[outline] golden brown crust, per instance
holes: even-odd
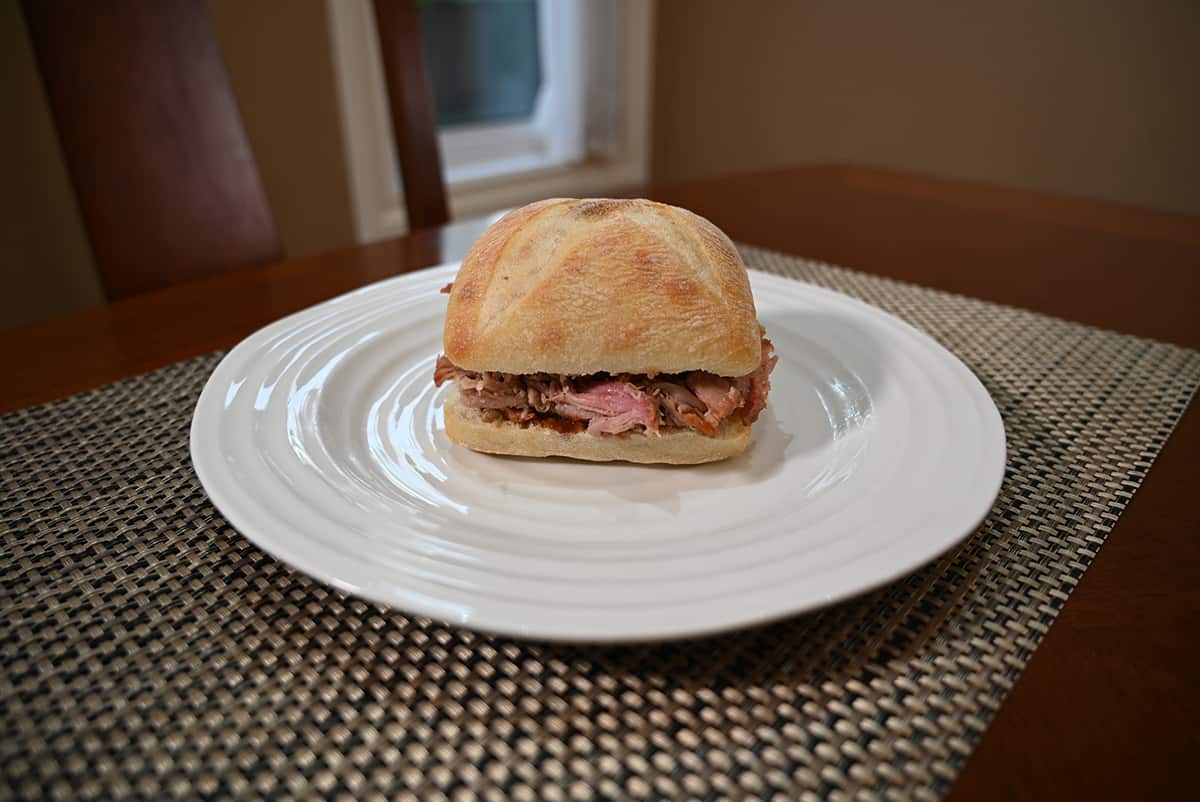
[[[463,369],[509,373],[651,373],[702,370],[729,377],[747,374],[759,364],[760,334],[746,270],[729,238],[704,218],[682,209],[645,200],[550,199],[512,211],[485,232],[467,255],[451,290],[444,331],[446,357]]]
[[[473,450],[495,454],[536,457],[559,456],[590,461],[625,461],[641,463],[697,464],[725,459],[743,453],[749,442],[752,427],[739,421],[726,420],[712,437],[690,430],[670,430],[660,435],[632,434],[627,437],[590,435],[586,432],[563,434],[541,426],[523,427],[515,423],[485,421],[478,410],[460,404],[457,388],[451,388],[444,406],[446,434],[455,442]]]

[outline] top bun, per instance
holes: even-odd
[[[725,376],[744,376],[759,366],[761,334],[745,267],[729,238],[706,219],[683,209],[645,200],[549,199],[510,212],[483,233],[463,261],[451,290],[444,331],[444,351],[451,361],[465,370],[523,374],[541,372],[575,375],[598,373],[670,373],[699,370]]]

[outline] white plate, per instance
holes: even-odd
[[[984,388],[965,366],[930,338],[878,309],[839,294],[781,277],[750,272],[760,318],[780,355],[767,410],[757,422],[749,451],[733,460],[697,467],[660,467],[485,456],[456,446],[444,434],[441,407],[445,393],[431,384],[447,297],[437,291],[456,274],[456,264],[381,282],[280,320],[244,340],[217,366],[198,402],[191,431],[191,452],[197,475],[218,509],[250,540],[293,567],[340,589],[396,608],[482,630],[543,639],[597,641],[660,639],[715,632],[806,611],[878,586],[929,561],[969,534],[985,516],[997,495],[1006,462],[1001,418]]]

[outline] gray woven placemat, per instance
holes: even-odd
[[[998,504],[977,533],[937,563],[868,596],[758,630],[688,643],[612,648],[549,646],[486,637],[394,612],[332,591],[284,567],[234,532],[208,502],[190,467],[187,444],[192,406],[219,353],[0,419],[0,510],[4,551],[0,566],[0,798],[328,797],[341,799],[570,800],[642,798],[935,799],[947,788],[1128,501],[1200,382],[1200,353],[753,249],[743,251],[749,265],[830,287],[872,302],[931,333],[972,367],[995,398],[1008,428],[1009,466]]]

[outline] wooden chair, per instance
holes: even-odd
[[[430,83],[427,72],[416,0],[373,0],[397,153],[400,163],[409,228],[416,229],[444,225],[449,219]]]
[[[279,258],[283,255],[280,241],[203,0],[23,0],[25,17],[65,159],[102,283],[110,300]]]
[[[204,0],[22,0],[27,26],[98,271],[109,301],[282,257],[281,242],[247,138]],[[415,0],[374,0],[410,228],[438,226],[449,220],[436,136],[436,128]]]

